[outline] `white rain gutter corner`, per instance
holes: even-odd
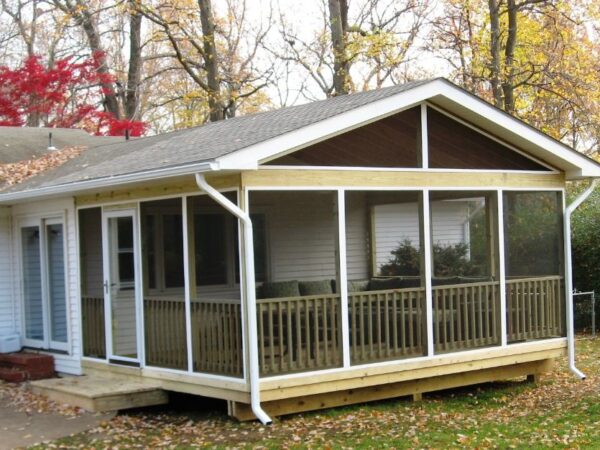
[[[575,351],[574,328],[573,299],[572,263],[571,252],[571,215],[591,194],[597,185],[599,180],[595,177],[588,188],[583,192],[565,209],[564,216],[564,244],[566,272],[566,281],[565,285],[567,309],[566,313],[567,329],[568,354],[569,368],[574,374],[582,380],[586,380],[586,375],[575,366]]]
[[[244,228],[244,255],[246,272],[252,276],[245,276],[246,283],[246,296],[248,332],[249,340],[248,344],[249,354],[249,360],[251,409],[257,418],[265,425],[271,424],[272,420],[262,408],[260,402],[260,386],[258,353],[257,332],[256,307],[256,296],[254,272],[253,229],[251,220],[249,214],[244,211],[211,186],[206,180],[203,174],[197,172],[195,176],[198,187],[208,194],[210,197],[242,221]]]

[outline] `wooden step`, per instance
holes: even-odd
[[[43,395],[54,401],[80,407],[93,412],[110,411],[158,405],[168,403],[168,393],[158,385],[118,378],[113,378],[85,375],[34,381],[29,384],[32,392]]]

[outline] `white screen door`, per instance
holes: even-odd
[[[140,328],[141,316],[139,282],[139,247],[137,235],[137,215],[135,209],[115,211],[104,211],[103,219],[104,272],[105,276],[104,285],[108,359],[114,362],[132,363],[139,364],[140,359]]]

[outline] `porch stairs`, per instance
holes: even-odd
[[[85,375],[83,376],[73,376],[35,381],[30,382],[30,388],[33,393],[44,395],[54,401],[80,407],[92,412],[111,411],[159,405],[168,403],[168,393],[157,384],[134,381],[125,378],[105,377],[94,375]]]

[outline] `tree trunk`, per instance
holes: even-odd
[[[97,70],[99,74],[108,75],[109,73],[108,66],[105,54],[101,44],[100,34],[97,28],[93,17],[89,10],[85,0],[76,0],[74,3],[70,0],[54,0],[54,5],[61,10],[73,18],[78,25],[81,26],[86,36],[91,52],[97,56],[99,65]],[[106,110],[112,114],[115,118],[120,119],[121,115],[117,94],[112,83],[102,83],[104,102]]]
[[[499,0],[488,0],[489,9],[490,27],[491,38],[490,45],[491,62],[490,65],[490,79],[495,106],[499,108],[503,108],[503,97],[501,85],[501,51],[500,28],[500,13]]]
[[[506,39],[504,64],[505,70],[505,76],[502,84],[502,88],[504,96],[504,110],[510,113],[514,113],[515,106],[514,91],[514,74],[515,70],[514,65],[514,56],[517,40],[518,12],[518,8],[515,3],[515,0],[507,0],[508,26],[507,41]]]
[[[129,0],[130,6],[130,55],[128,71],[128,77],[126,87],[126,93],[124,103],[124,109],[125,117],[130,120],[135,119],[139,108],[139,87],[141,76],[142,59],[141,40],[141,31],[142,17],[137,6],[140,0]]]
[[[210,0],[198,0],[202,30],[203,40],[203,47],[208,90],[207,93],[210,112],[209,114],[211,122],[222,120],[224,119],[224,110],[220,96],[220,82],[218,72],[218,57],[215,42],[214,30],[215,26],[212,12],[212,8]]]
[[[349,74],[350,64],[347,58],[346,43],[346,33],[348,26],[347,21],[348,7],[347,0],[329,0],[329,14],[330,12],[329,23],[331,32],[333,51],[334,62],[333,85],[333,95],[343,95],[349,92],[350,79]]]

